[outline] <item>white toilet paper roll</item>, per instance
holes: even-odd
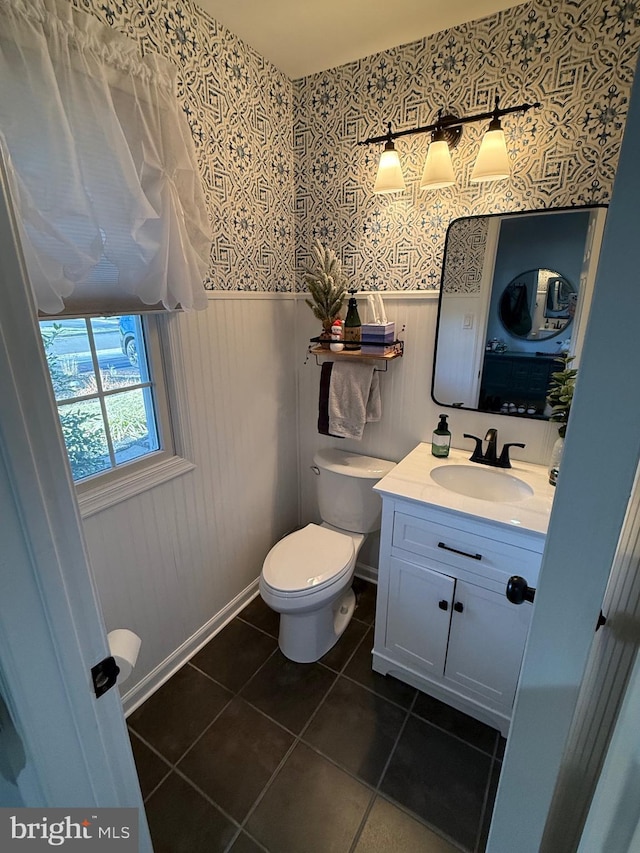
[[[136,663],[141,644],[141,638],[129,629],[116,629],[108,633],[107,637],[111,653],[120,669],[118,679],[118,683],[124,682],[130,675]]]

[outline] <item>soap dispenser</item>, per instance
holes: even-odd
[[[449,430],[447,422],[447,415],[441,414],[439,423],[432,436],[432,443],[431,448],[433,456],[443,458],[448,457],[451,443],[451,433]]]

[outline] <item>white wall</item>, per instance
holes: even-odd
[[[219,625],[216,615],[258,577],[264,556],[275,541],[298,524],[298,486],[294,322],[295,298],[287,295],[214,293],[205,312],[182,314],[170,321],[178,324],[196,469],[84,520],[85,533],[107,629],[129,627],[143,638],[137,668],[123,687],[129,708],[155,686]]]
[[[440,412],[448,413],[453,446],[471,451],[474,443],[462,435],[467,432],[484,437],[488,427],[497,427],[499,443],[521,441],[526,444],[525,450],[513,449],[512,458],[547,465],[558,427],[546,422],[442,407],[433,402],[430,395],[438,300],[438,293],[401,291],[382,293],[388,319],[395,321],[397,336],[405,341],[404,357],[388,362],[386,373],[380,373],[383,417],[380,422],[366,425],[362,441],[345,440],[323,436],[317,432],[317,422],[320,370],[312,356],[299,370],[300,467],[302,497],[302,519],[305,523],[318,518],[315,494],[315,477],[310,470],[313,454],[317,448],[329,446],[398,461],[421,441],[430,441]],[[296,325],[301,336],[309,337],[318,333],[317,322],[301,298],[297,305]],[[373,537],[368,547],[366,542],[360,555],[361,563],[377,568],[377,540]],[[361,315],[363,322],[367,321],[366,306]]]
[[[258,578],[265,554],[280,537],[299,524],[318,519],[314,477],[309,468],[316,447],[334,446],[398,461],[419,442],[429,440],[440,409],[431,399],[430,390],[437,305],[437,293],[384,294],[387,311],[405,342],[405,356],[390,363],[381,378],[383,416],[380,423],[367,426],[362,442],[326,438],[316,432],[320,370],[312,356],[305,362],[308,339],[316,333],[317,322],[301,296],[283,294],[222,292],[211,294],[208,311],[173,317],[178,326],[195,470],[85,519],[84,528],[107,630],[128,626],[142,637],[142,648],[134,674],[122,687],[129,710],[185,660],[241,603],[233,600]],[[490,425],[498,428],[500,441],[523,440],[527,445],[520,458],[545,463],[557,430],[539,422],[448,409],[454,446],[471,449],[472,443],[461,436],[466,430],[483,434]],[[377,568],[377,537],[373,535],[361,553],[361,563]],[[298,481],[298,442],[300,459],[300,485]]]

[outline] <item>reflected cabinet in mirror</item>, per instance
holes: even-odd
[[[432,397],[439,405],[535,418],[548,418],[546,400],[551,374],[560,369],[556,356],[569,351],[579,361],[593,287],[606,210],[604,205],[468,217],[452,221],[447,233],[440,294],[432,389]]]

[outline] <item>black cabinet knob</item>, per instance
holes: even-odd
[[[454,604],[454,608],[453,608],[456,612],[461,613],[463,612],[464,608],[463,604],[461,602],[457,602]]]
[[[448,605],[449,607],[448,601],[444,600],[440,600],[438,605],[440,609],[444,611],[448,610]]]
[[[533,603],[536,591],[536,588],[530,588],[524,578],[520,576],[511,576],[507,583],[506,590],[506,596],[511,603],[519,605],[526,601]]]

